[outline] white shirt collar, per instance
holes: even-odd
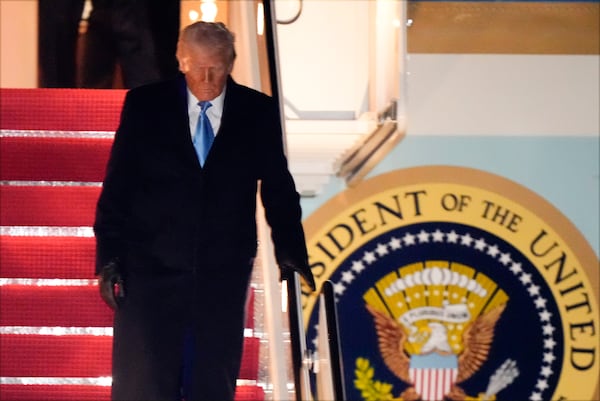
[[[226,86],[221,93],[215,98],[209,101],[212,105],[207,111],[206,113],[211,123],[215,135],[217,135],[221,124],[221,119],[223,111],[224,99],[226,90]],[[188,104],[188,113],[190,125],[190,131],[193,135],[200,111],[198,104],[198,99],[193,94],[187,86]]]

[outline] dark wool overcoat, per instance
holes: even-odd
[[[113,354],[113,398],[130,400],[175,399],[182,367],[193,355],[190,381],[194,399],[232,400],[242,349],[246,292],[257,247],[256,210],[258,188],[270,228],[278,264],[288,262],[298,266],[307,266],[307,256],[298,195],[284,155],[278,106],[271,97],[236,83],[230,77],[227,82],[221,124],[204,166],[200,166],[192,143],[187,108],[187,92],[184,76],[175,79],[132,89],[127,93],[98,203],[94,227],[97,245],[96,274],[110,261],[117,261],[125,277],[125,298],[115,315]],[[193,346],[186,345],[191,337]]]

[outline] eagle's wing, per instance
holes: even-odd
[[[459,383],[471,377],[482,365],[487,360],[492,341],[493,341],[495,326],[506,305],[502,304],[475,319],[469,327],[464,331],[463,338],[464,350],[458,358],[458,374],[455,382]]]
[[[406,339],[406,335],[399,324],[388,315],[374,308],[367,304],[366,307],[373,317],[378,338],[379,349],[385,363],[390,370],[398,377],[406,383],[412,383],[409,374],[410,359],[405,353],[403,349],[404,343]]]

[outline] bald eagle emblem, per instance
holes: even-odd
[[[455,401],[469,400],[494,401],[496,394],[511,383],[518,375],[518,369],[512,360],[507,360],[490,379],[487,391],[475,397],[468,396],[459,385],[471,377],[486,363],[493,342],[495,327],[505,309],[508,298],[505,292],[486,276],[465,265],[437,261],[406,266],[385,276],[363,295],[367,309],[373,319],[380,353],[386,367],[408,387],[399,395],[401,401],[415,401],[419,400],[438,401],[449,399]]]

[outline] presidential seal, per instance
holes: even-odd
[[[336,299],[346,395],[351,400],[425,400],[588,401],[598,399],[598,381],[599,373],[598,258],[584,238],[562,214],[546,201],[522,186],[493,174],[466,168],[441,166],[416,168],[391,172],[364,182],[332,199],[305,222],[311,265],[319,283],[332,281]],[[309,341],[318,335],[316,296],[307,293],[302,300]]]

